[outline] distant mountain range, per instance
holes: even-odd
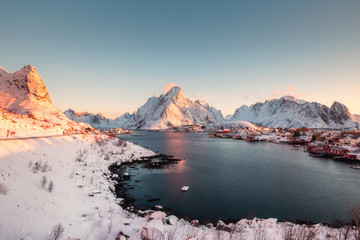
[[[192,101],[184,96],[180,87],[174,87],[165,94],[149,98],[145,104],[132,114],[127,113],[120,117],[113,120],[104,118],[102,115],[96,115],[87,113],[83,114],[75,113],[71,110],[68,110],[64,113],[71,119],[88,123],[94,127],[106,128],[111,127],[115,127],[147,129],[165,129],[172,126],[189,125],[196,124],[207,125],[221,123],[229,123],[239,121],[243,121],[250,122],[259,126],[284,127],[284,128],[295,127],[324,128],[332,128],[334,129],[359,127],[360,116],[351,114],[346,106],[335,101],[330,108],[322,104],[314,102],[309,102],[290,96],[285,96],[279,99],[275,99],[263,102],[258,102],[250,106],[244,105],[237,109],[233,115],[228,115],[225,119],[220,111],[201,100]]]
[[[105,128],[121,127],[128,128],[155,129],[164,129],[172,126],[201,124],[202,125],[211,124],[224,121],[221,111],[209,106],[209,104],[201,100],[193,101],[184,97],[183,93],[180,87],[174,87],[165,94],[158,96],[154,96],[148,99],[146,103],[142,106],[133,114],[126,113],[122,116],[113,120],[107,119],[100,114],[80,113],[76,113],[70,109],[64,112],[70,119],[87,123],[94,127]]]
[[[268,100],[263,103],[259,102],[249,106],[243,105],[235,111],[234,115],[230,117],[230,120],[237,120],[248,121],[257,125],[279,127],[298,127],[321,128],[351,128],[358,127],[359,123],[357,118],[351,114],[346,106],[338,102],[334,102],[330,108],[322,104],[315,102],[309,102],[295,98],[291,96],[286,96],[279,99]]]
[[[122,116],[114,119],[109,119],[104,117],[101,113],[95,114],[90,113],[86,112],[78,113],[71,109],[67,109],[64,113],[68,118],[75,121],[80,122],[86,123],[95,128],[103,129],[114,128],[119,128],[124,126],[132,117],[132,115],[128,113],[123,114]]]
[[[62,125],[74,125],[73,121],[87,123],[96,128],[117,128],[117,127],[138,129],[164,129],[172,126],[189,125],[207,125],[227,122],[246,121],[256,125],[279,127],[339,128],[352,128],[359,127],[360,116],[351,114],[346,106],[338,102],[334,102],[331,107],[315,102],[309,102],[288,96],[263,102],[259,102],[249,106],[244,105],[237,109],[234,114],[224,118],[221,111],[200,100],[193,101],[185,97],[180,87],[176,86],[170,89],[166,94],[150,97],[145,104],[132,114],[126,113],[120,117],[113,119],[108,119],[100,114],[84,113],[77,113],[70,109],[62,113],[53,105],[43,81],[33,66],[29,65],[14,73],[9,73],[0,66],[0,109],[16,114],[28,115],[34,118],[54,122],[60,121]]]

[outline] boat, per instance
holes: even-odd
[[[360,170],[360,166],[350,166],[350,168]]]
[[[181,191],[184,192],[188,191],[189,187],[190,186],[182,186]]]

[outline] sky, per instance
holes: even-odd
[[[0,4],[0,65],[10,72],[14,72],[29,64],[33,65],[43,78],[53,102],[61,111],[71,108],[77,111],[101,112],[108,117],[116,117],[126,112],[132,112],[145,103],[148,98],[156,94],[160,95],[168,84],[175,84],[181,87],[186,97],[203,100],[222,111],[224,115],[233,114],[238,107],[287,95],[322,103],[329,106],[335,101],[345,104],[352,113],[360,113],[360,1],[317,0],[291,1],[287,0],[241,1],[185,0],[181,1],[163,0],[69,1],[36,1],[3,0]]]

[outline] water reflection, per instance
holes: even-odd
[[[186,216],[204,221],[215,221],[219,219],[237,219],[255,215],[259,217],[274,217],[284,220],[291,220],[300,219],[304,221],[310,220],[316,222],[330,222],[334,219],[347,220],[349,216],[349,202],[354,203],[360,199],[360,191],[358,191],[360,171],[350,169],[348,164],[330,159],[314,158],[301,150],[293,150],[293,146],[268,143],[250,143],[228,139],[210,139],[204,134],[174,133],[163,133],[149,132],[143,137],[124,136],[126,140],[134,141],[153,150],[185,159],[175,166],[165,170],[159,170],[145,171],[141,169],[133,171],[135,176],[132,181],[139,180],[143,182],[136,184],[142,189],[134,189],[130,191],[131,195],[137,199],[135,206],[150,207],[154,204],[158,204],[169,207],[182,216]],[[179,189],[184,185],[190,185],[190,190],[183,194]],[[148,198],[162,198],[157,203],[147,203]]]

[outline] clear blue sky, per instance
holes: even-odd
[[[69,108],[79,111],[102,112],[106,116],[115,117],[127,111],[134,111],[153,95],[161,93],[165,83],[174,82],[181,86],[186,97],[202,98],[226,114],[233,113],[239,106],[285,95],[294,95],[310,101],[317,101],[330,106],[334,100],[346,104],[352,113],[360,113],[360,0],[340,1],[336,0],[280,1],[230,1],[192,0],[174,1],[170,0],[76,1],[65,0],[61,1],[5,1],[0,4],[0,64],[11,73],[28,64],[34,65],[44,80],[54,104],[62,110]]]

